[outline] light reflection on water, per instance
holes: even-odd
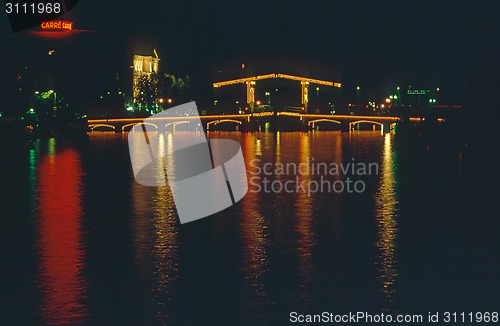
[[[296,196],[295,205],[295,230],[297,233],[297,256],[299,269],[299,273],[301,280],[299,296],[303,302],[305,308],[308,309],[311,302],[310,293],[310,287],[312,283],[311,275],[313,267],[311,263],[312,257],[312,250],[315,243],[315,234],[312,228],[313,220],[313,200],[306,192],[301,192]],[[305,133],[300,133],[299,150],[299,164],[307,164],[310,157],[310,143],[309,134]],[[311,178],[310,174],[301,173],[298,181],[307,183]]]
[[[38,169],[37,179],[38,195],[38,255],[39,259],[38,276],[38,288],[41,294],[41,299],[39,311],[46,325],[77,325],[84,324],[88,312],[85,304],[87,284],[83,273],[85,250],[83,243],[83,235],[81,229],[81,222],[83,213],[81,203],[83,174],[79,154],[73,149],[64,149],[58,152],[55,148],[55,140],[51,139],[48,143],[48,154],[42,157]]]
[[[149,287],[152,294],[151,299],[155,306],[157,321],[163,325],[170,316],[169,302],[174,298],[175,294],[172,289],[178,277],[179,244],[178,231],[178,220],[175,208],[175,204],[169,187],[148,187],[137,184],[135,180],[131,180],[133,205],[135,210],[135,217],[133,222],[135,255],[136,265],[140,273],[139,279]],[[158,141],[157,154],[160,158],[165,155],[165,142],[169,151],[172,146],[172,139],[167,134],[151,135],[151,141]],[[158,161],[156,167],[156,178],[165,178],[165,171],[173,170],[173,164],[163,166],[163,161]]]
[[[244,284],[236,293],[248,297],[240,302],[250,302],[255,309],[254,317],[261,323],[274,323],[276,317],[273,310],[286,295],[298,298],[287,302],[298,302],[303,309],[314,309],[317,302],[329,300],[331,288],[343,292],[338,285],[324,284],[325,279],[334,283],[342,276],[335,247],[340,237],[346,237],[344,214],[347,193],[330,194],[284,193],[270,194],[249,192],[233,209],[226,210],[198,225],[213,226],[212,222],[236,221],[226,227],[217,224],[218,237],[231,237],[231,245],[238,249],[238,267],[220,273],[231,273],[232,279],[241,279],[241,283],[234,282],[234,287]],[[103,190],[86,187],[86,171],[82,161],[93,162],[104,160],[104,157],[85,157],[78,149],[68,148],[58,150],[55,139],[36,144],[28,152],[30,189],[38,195],[34,205],[39,236],[37,244],[39,262],[37,280],[41,299],[39,309],[45,324],[84,324],[94,312],[87,304],[89,286],[85,272],[87,234],[82,231],[81,224],[86,218],[82,202],[86,196],[101,196]],[[315,158],[316,162],[349,162],[352,156],[363,156],[359,161],[378,160],[381,174],[375,181],[375,191],[366,194],[369,203],[362,212],[373,220],[373,205],[375,209],[376,235],[364,242],[377,250],[377,257],[363,257],[359,260],[369,261],[373,270],[365,273],[380,283],[380,291],[386,302],[386,310],[390,310],[397,290],[398,270],[398,196],[396,167],[398,163],[392,148],[392,137],[389,133],[381,137],[379,132],[349,133],[312,132],[308,133],[211,133],[210,137],[231,138],[240,141],[248,169],[251,161],[258,158],[263,162],[307,163],[309,158]],[[148,187],[137,184],[129,167],[129,154],[126,150],[119,156],[127,166],[118,176],[126,180],[124,189],[119,189],[118,198],[130,198],[128,217],[115,217],[130,230],[130,238],[121,239],[124,244],[130,242],[130,262],[134,275],[129,281],[139,289],[137,301],[146,300],[154,313],[153,324],[168,324],[172,321],[182,320],[174,310],[180,296],[183,302],[190,302],[188,293],[175,286],[187,282],[181,270],[190,270],[185,261],[195,261],[204,258],[182,249],[202,246],[215,247],[214,243],[203,243],[198,239],[181,236],[181,231],[196,230],[198,221],[187,228],[179,224],[171,191],[168,187]],[[126,136],[91,135],[90,146],[95,146],[92,140],[98,139],[111,148],[127,142]],[[153,140],[171,147],[172,135],[168,133],[155,135]],[[210,264],[221,260],[222,254],[205,249]],[[163,177],[174,166],[157,166],[157,177]],[[295,176],[275,175],[271,179],[280,181],[295,180]],[[299,175],[299,182],[317,179],[316,175]],[[343,180],[343,176],[332,176],[330,181]],[[249,308],[235,305],[237,313]],[[276,286],[284,277],[289,284]],[[217,241],[207,235],[203,241]],[[224,302],[225,298],[215,297],[214,301]],[[158,146],[160,156],[165,146]],[[196,231],[210,233],[210,228]],[[107,219],[111,216],[103,215],[98,218]],[[354,220],[358,216],[347,216]],[[220,270],[212,267],[206,270]]]
[[[242,213],[240,221],[240,228],[242,244],[244,266],[242,269],[250,287],[254,293],[254,297],[253,301],[255,305],[259,305],[267,303],[269,299],[267,298],[268,294],[263,279],[263,274],[268,270],[267,241],[268,225],[260,211],[259,201],[264,199],[259,198],[259,194],[249,191],[245,197],[241,200]],[[251,161],[262,154],[261,143],[261,139],[255,137],[251,134],[245,134],[242,146],[244,152],[247,168]]]
[[[174,294],[171,289],[178,276],[178,252],[179,246],[177,222],[177,216],[175,210],[175,206],[171,191],[168,187],[156,187],[155,190],[153,218],[154,220],[154,238],[153,253],[154,269],[153,274],[156,281],[156,285],[153,289],[153,299],[157,306],[157,316],[160,322],[165,323],[169,316],[167,306],[174,296]],[[165,139],[164,134],[159,134],[158,156],[164,156],[164,146]],[[165,167],[161,164],[157,165],[157,176],[165,175],[165,170],[173,169],[173,166]],[[169,152],[172,147],[172,143],[167,141]]]
[[[385,297],[387,306],[385,308],[386,311],[392,307],[394,295],[396,291],[395,283],[398,277],[397,243],[398,227],[397,218],[398,216],[396,190],[397,180],[396,182],[394,155],[392,148],[392,143],[391,134],[387,133],[384,137],[384,144],[382,158],[381,175],[379,187],[375,195],[376,207],[376,216],[378,237],[376,244],[380,252],[377,262],[377,269],[379,273],[379,277]]]

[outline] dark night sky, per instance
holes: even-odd
[[[343,82],[346,91],[358,85],[375,92],[410,83],[420,87],[439,87],[449,94],[460,94],[476,67],[499,53],[500,28],[500,1],[458,1],[286,1],[121,1],[81,0],[76,8],[62,18],[74,21],[76,28],[93,32],[82,32],[65,39],[56,41],[38,38],[23,32],[12,34],[5,14],[0,15],[0,53],[4,75],[29,63],[33,66],[44,64],[48,48],[57,49],[59,73],[72,75],[71,82],[65,82],[66,91],[82,98],[81,88],[87,87],[87,93],[105,89],[118,71],[123,77],[128,73],[133,53],[150,54],[155,47],[162,61],[162,70],[177,73],[189,73],[198,85],[211,85],[213,68],[224,69],[223,79],[232,77],[231,70],[245,61],[250,68],[260,72],[300,73],[304,75]]]

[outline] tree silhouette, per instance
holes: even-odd
[[[188,102],[192,100],[191,82],[189,76],[187,75],[183,78],[172,75],[167,75],[163,82],[163,86],[162,90],[164,94],[163,95],[164,97],[171,98],[178,104],[184,103]]]

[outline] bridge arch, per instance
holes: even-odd
[[[125,128],[130,127],[132,127],[129,129],[131,129],[136,125],[141,124],[154,126],[157,130],[158,128],[158,126],[154,124],[146,122],[133,122],[135,123],[130,123],[123,126],[122,127],[122,131],[125,131]]]
[[[179,124],[182,124],[189,123],[191,122],[186,120],[184,121],[178,121],[170,122],[165,124],[165,127],[172,125],[175,126]]]
[[[186,120],[182,121],[178,121],[170,122],[166,124],[165,123],[165,127],[167,127],[171,125],[173,128],[172,132],[173,130],[175,133],[175,127],[178,125],[182,124],[191,123],[191,121]]]
[[[114,131],[116,130],[115,126],[107,124],[91,124],[93,125],[89,125],[89,126],[92,132],[95,128],[102,127],[108,127],[112,129]]]
[[[380,122],[367,120],[359,120],[357,121],[353,121],[349,123],[349,131],[351,131],[354,125],[361,123],[368,123],[380,125],[381,129],[381,132],[383,132],[384,126],[384,124]]]
[[[232,119],[222,119],[220,120],[215,120],[207,123],[207,130],[211,129],[210,128],[210,125],[213,124],[214,126],[221,123],[227,122],[231,122],[236,123],[241,125],[242,123],[241,121]]]
[[[314,129],[315,125],[315,123],[322,122],[326,122],[335,123],[340,125],[341,123],[341,122],[336,120],[330,119],[315,119],[317,120],[312,120],[308,122],[308,126],[312,126],[312,129]]]

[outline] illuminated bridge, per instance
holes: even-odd
[[[317,130],[317,127],[322,124],[332,124],[339,130],[346,131],[350,131],[361,125],[366,124],[373,125],[373,129],[380,130],[382,133],[390,131],[397,123],[401,121],[400,117],[374,116],[332,115],[299,113],[282,111],[277,111],[273,112],[266,112],[246,114],[230,115],[205,115],[199,117],[202,124],[198,126],[200,131],[204,130],[208,131],[219,130],[223,127],[231,127],[232,130],[249,131],[262,131],[291,130],[298,131]],[[115,119],[98,119],[88,120],[89,128],[90,131],[105,131],[126,132],[130,130],[134,125],[142,123],[147,118],[117,118]],[[154,126],[160,132],[182,130],[182,124],[194,123],[195,117],[185,116],[180,121],[178,117],[168,118],[149,118],[146,124]],[[417,123],[423,120],[423,118],[410,118],[410,122]],[[444,119],[438,119],[439,123]]]
[[[337,83],[315,79],[295,76],[284,74],[276,73],[274,74],[270,74],[238,79],[219,82],[213,83],[213,87],[217,88],[230,85],[239,84],[245,83],[247,87],[247,105],[251,108],[251,112],[253,112],[254,105],[255,101],[255,88],[257,80],[262,80],[275,78],[279,78],[292,80],[299,81],[301,84],[302,93],[301,91],[301,103],[307,113],[308,97],[308,88],[309,84],[316,84],[337,87],[341,88],[341,83]]]

